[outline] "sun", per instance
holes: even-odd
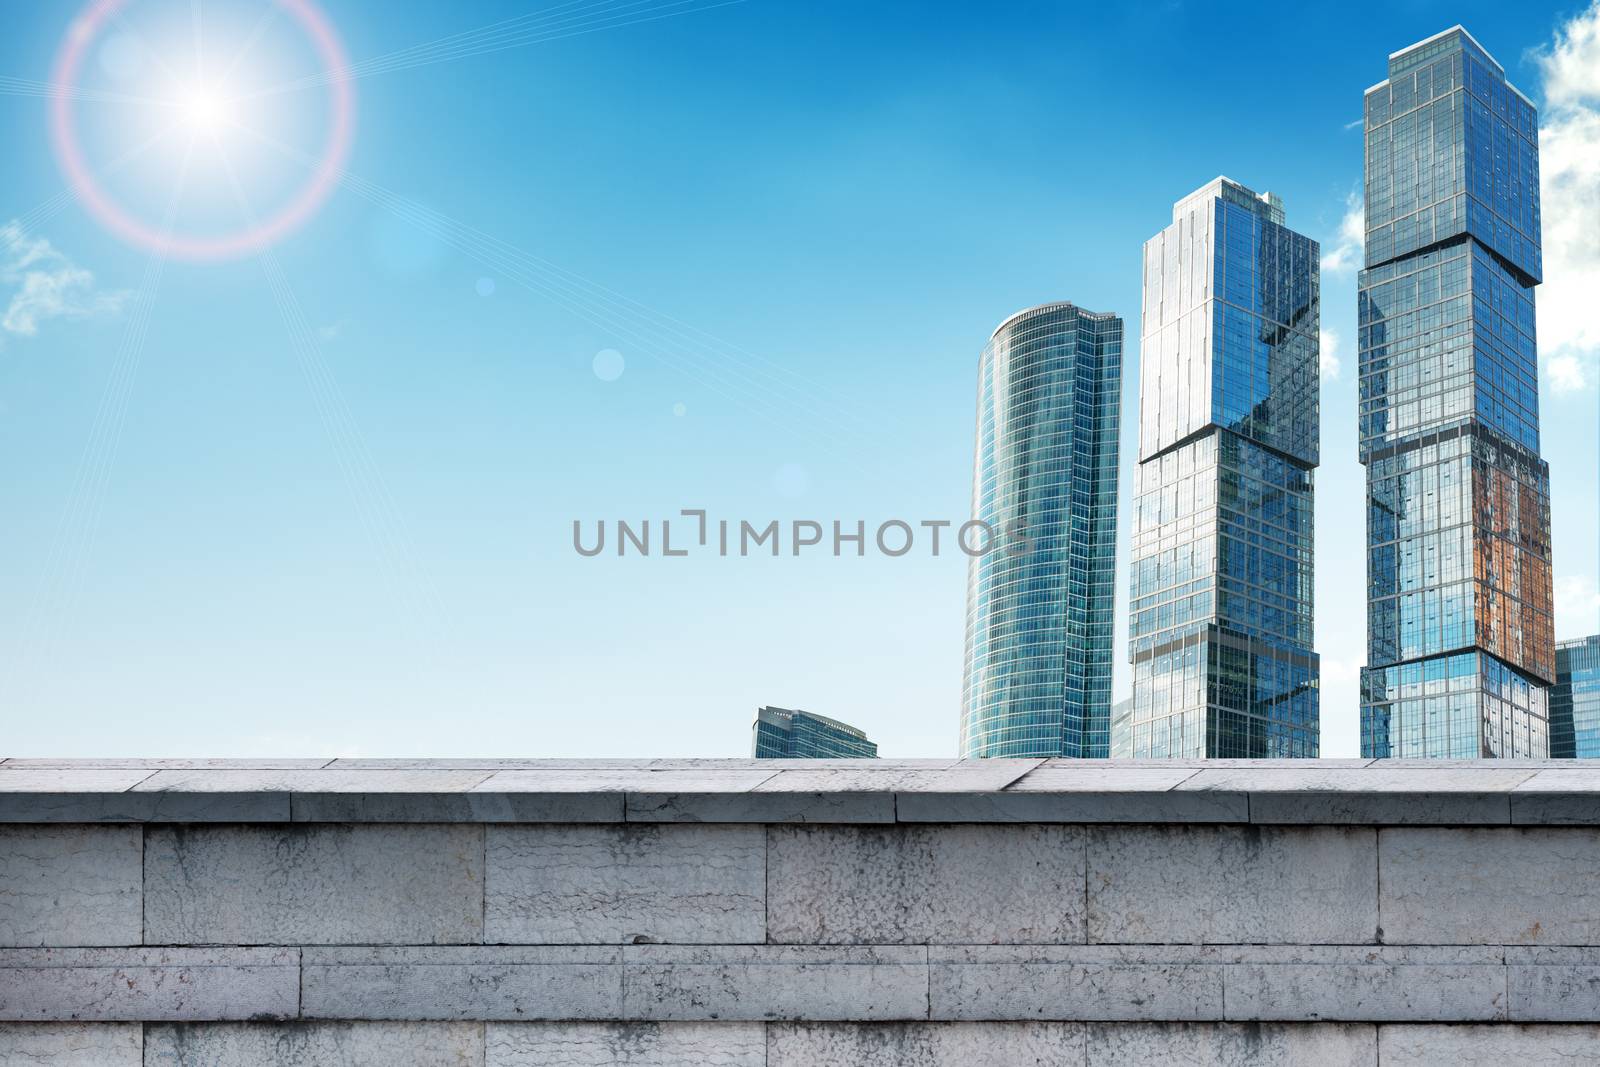
[[[224,94],[210,87],[199,86],[187,89],[176,101],[178,114],[183,125],[194,134],[216,135],[232,125],[235,117],[232,101]]]

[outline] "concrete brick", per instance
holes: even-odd
[[[299,992],[298,950],[246,948],[195,949],[65,948],[0,950],[0,1021],[103,1021],[286,1018],[297,1014]]]
[[[160,770],[138,783],[133,791],[208,792],[252,792],[259,791],[337,793],[433,793],[464,792],[485,781],[492,772],[484,770],[418,769],[410,770],[283,768],[274,769],[199,768]]]
[[[443,944],[482,941],[483,826],[325,826],[148,828],[146,835],[145,874],[146,942],[154,944],[210,943],[233,944]]]
[[[1073,761],[1048,761],[1002,791],[990,793],[920,793],[900,796],[898,814],[901,822],[1022,822],[1075,823],[1172,821],[1176,822],[1248,822],[1248,801],[1243,794],[1177,792],[1173,788],[1197,772],[1192,767],[1128,766]]]
[[[138,766],[115,768],[74,765],[70,766],[25,766],[9,761],[0,768],[0,793],[111,793],[129,790],[155,772],[153,768]]]
[[[484,1062],[483,1027],[473,1023],[329,1023],[260,1025],[215,1024],[180,1026],[150,1026],[146,1031],[144,1067],[387,1067],[480,1067]]]
[[[928,1018],[928,969],[925,948],[741,946],[694,947],[645,945],[624,948],[624,995],[626,1018],[633,1020],[891,1020]]]
[[[1381,887],[1381,923],[1384,941],[1391,943],[1474,944],[1600,944],[1600,830],[1529,828],[1387,829],[1380,831]]]
[[[768,1026],[767,1067],[816,1067],[820,1065],[870,1065],[879,1067],[1079,1067],[1085,1062],[1085,1030],[1081,1024],[1050,1022],[980,1022],[976,1023],[773,1023]]]
[[[494,947],[374,948],[307,948],[303,956],[301,1012],[305,1018],[403,1020],[615,1019],[623,1015],[621,948],[587,947],[510,948]]]
[[[55,823],[231,823],[244,822],[267,823],[290,821],[290,794],[265,792],[246,793],[98,792],[0,791],[0,823],[26,824]]]
[[[142,943],[142,831],[139,827],[47,826],[0,827],[0,946],[97,946],[136,945]]]
[[[736,943],[766,940],[766,830],[760,826],[586,826],[492,827],[488,828],[485,939],[494,943],[573,944],[651,942]]]
[[[768,940],[777,943],[824,944],[943,943],[1067,943],[1083,941],[1084,831],[1076,826],[903,826],[891,828],[769,827]]]
[[[1203,769],[1178,787],[1179,792],[1220,792],[1249,794],[1251,822],[1267,824],[1443,824],[1460,825],[1509,823],[1510,791],[1533,775],[1532,769],[1453,765],[1427,768],[1383,766],[1323,768],[1319,759],[1310,769],[1248,766],[1220,769]]]
[[[139,1024],[53,1024],[31,1023],[0,1025],[0,1063],[24,1067],[142,1067],[142,1030]]]
[[[1375,830],[1328,827],[1281,828],[1261,827],[1130,826],[1089,828],[1088,835],[1088,941],[1095,943],[1357,943],[1374,941],[1377,924],[1377,878]]]
[[[417,823],[446,822],[506,823],[616,823],[624,820],[624,796],[620,793],[573,793],[477,792],[405,793],[299,792],[292,794],[293,822]]]
[[[520,1023],[488,1025],[486,1035],[487,1048],[486,1067],[705,1067],[767,1067],[766,1035],[762,1023]]]
[[[1379,1029],[1379,1053],[1383,1067],[1435,1067],[1441,1063],[1457,1067],[1505,1067],[1510,1064],[1535,1064],[1545,1067],[1567,1066],[1590,1067],[1595,1063],[1600,1045],[1600,1026],[1590,1025],[1386,1025]]]
[[[1600,947],[1514,947],[1506,949],[1511,1020],[1519,1022],[1588,1022],[1600,1020]]]
[[[751,792],[703,792],[629,793],[626,799],[627,821],[646,823],[680,822],[797,824],[886,824],[895,822],[895,794],[887,792]]]
[[[1021,778],[1044,762],[1037,759],[1012,759],[998,758],[947,763],[939,766],[906,765],[901,761],[855,760],[813,761],[781,760],[775,775],[756,787],[756,792],[837,792],[962,793],[999,791]]]
[[[1379,1062],[1375,1026],[1360,1024],[1336,1023],[1294,1024],[1136,1023],[1096,1023],[1088,1026],[1087,1067],[1145,1067],[1154,1063],[1167,1067],[1376,1067]]]
[[[1243,1021],[1491,1021],[1507,1019],[1506,968],[1501,964],[1452,964],[1413,965],[1378,962],[1355,964],[1279,964],[1245,963],[1225,967],[1226,1011],[1222,1018]]]
[[[1175,961],[1107,959],[1101,952],[1086,952],[1084,948],[930,947],[930,1015],[937,1020],[1199,1020],[1223,1018],[1223,968],[1215,965]]]

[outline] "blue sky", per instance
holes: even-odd
[[[1577,5],[1397,2],[1356,19],[1332,3],[1287,14],[1281,4],[977,5],[755,0],[724,6],[589,0],[544,14],[526,2],[398,5],[322,0],[360,76],[346,184],[264,261],[166,262],[151,293],[148,251],[123,243],[63,191],[43,100],[9,79],[47,81],[71,6],[0,0],[0,136],[12,147],[0,184],[0,239],[0,350],[0,686],[10,755],[743,755],[757,704],[803,707],[860,724],[890,756],[952,755],[958,721],[965,572],[963,557],[583,559],[571,549],[572,520],[659,519],[691,506],[728,519],[964,519],[969,513],[977,354],[996,323],[1018,308],[1057,298],[1127,317],[1124,468],[1134,463],[1140,246],[1169,220],[1172,202],[1220,173],[1284,198],[1290,225],[1323,241],[1325,354],[1323,461],[1318,476],[1318,645],[1324,659],[1323,754],[1356,754],[1356,671],[1363,659],[1362,476],[1355,447],[1355,251],[1346,222],[1360,179],[1362,90],[1386,76],[1386,54],[1461,21],[1544,111],[1547,280],[1540,292],[1544,451],[1552,466],[1560,637],[1597,628],[1597,331],[1585,310],[1600,279],[1600,16]],[[266,84],[314,70],[291,28],[275,23],[259,58]],[[157,152],[127,185],[130,206],[155,219],[177,161]],[[126,17],[159,53],[182,0],[127,0]],[[314,153],[322,85],[269,98]],[[205,0],[214,48],[255,21],[256,0]],[[294,169],[255,151],[242,181],[270,203]],[[532,13],[529,19],[457,43],[369,60]],[[606,381],[594,372],[600,351],[621,353],[622,374]],[[94,51],[91,76],[106,84],[119,56]],[[201,169],[195,195],[221,195],[222,172]]]

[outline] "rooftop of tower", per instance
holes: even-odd
[[[1281,225],[1285,222],[1282,198],[1270,192],[1259,193],[1225,176],[1219,176],[1174,203],[1172,218],[1175,223],[1196,206],[1196,201],[1223,199],[1261,214],[1270,221]]]
[[[1388,77],[1367,89],[1369,93],[1385,85],[1396,76],[1403,74],[1452,51],[1470,52],[1491,68],[1513,93],[1531,106],[1536,106],[1505,77],[1505,69],[1473,36],[1464,26],[1458,24],[1390,54],[1388,65]]]
[[[1028,307],[1015,312],[1007,317],[992,331],[990,340],[1017,320],[1028,316],[1061,309],[1074,309],[1083,317],[1099,321],[1116,320],[1120,318],[1115,312],[1095,312],[1080,307],[1068,301],[1054,301]]]

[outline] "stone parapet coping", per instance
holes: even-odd
[[[462,822],[467,823],[1160,823],[1350,825],[1600,825],[1600,768],[1580,761],[1446,760],[1068,760],[438,759],[130,759],[72,760],[19,758],[0,761],[0,823]]]

